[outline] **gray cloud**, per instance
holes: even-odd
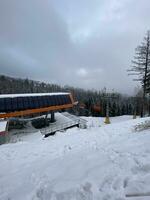
[[[115,0],[68,0],[48,0],[44,1],[40,0],[0,0],[0,73],[20,77],[27,77],[42,81],[53,82],[65,85],[66,84],[86,88],[90,88],[100,89],[104,87],[125,93],[132,93],[137,83],[132,82],[132,77],[128,77],[126,71],[134,54],[134,49],[142,40],[147,29],[149,29],[150,7],[150,2],[147,0],[140,1],[132,0],[123,0],[119,1]]]

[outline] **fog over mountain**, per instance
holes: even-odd
[[[132,94],[137,83],[133,82],[131,77],[128,76],[126,71],[129,67],[134,54],[134,50],[137,45],[141,43],[146,32],[150,27],[150,0],[139,1],[135,0],[83,0],[32,0],[0,0],[0,74],[4,74],[23,78],[27,77],[32,79],[65,85],[65,84],[77,87],[89,89],[93,88],[98,90],[103,88],[114,89],[119,92]]]

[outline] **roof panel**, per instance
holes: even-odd
[[[66,104],[71,104],[70,94],[68,93],[42,93],[42,96],[41,94],[36,96],[35,94],[32,96],[13,96],[13,98],[9,97],[5,95],[1,95],[4,96],[0,98],[0,112],[11,112],[25,110],[31,109],[42,108],[53,106],[58,106]]]

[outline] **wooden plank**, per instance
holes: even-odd
[[[65,104],[63,105],[56,106],[44,107],[46,108],[31,109],[21,111],[17,111],[8,113],[2,113],[0,114],[0,118],[5,118],[16,117],[28,115],[36,113],[38,113],[52,111],[58,110],[65,109],[73,107],[73,104]]]
[[[126,194],[126,197],[143,197],[150,196],[150,192],[146,192],[148,193],[138,193]]]

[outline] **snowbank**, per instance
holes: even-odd
[[[93,121],[93,126],[85,130],[81,130],[77,128],[70,129],[63,133],[59,132],[54,136],[44,139],[39,136],[35,137],[35,132],[33,137],[26,138],[26,140],[12,144],[0,145],[0,156],[1,160],[0,165],[0,199],[4,200],[8,199],[15,200],[96,200],[123,200],[127,199],[124,195],[134,193],[145,193],[150,192],[150,147],[149,143],[150,139],[150,130],[145,130],[141,132],[133,132],[133,127],[137,124],[146,120],[150,120],[150,118],[133,120],[131,119],[124,119],[124,122],[121,117],[116,119],[115,123],[109,125],[95,124],[95,118],[88,119]]]

